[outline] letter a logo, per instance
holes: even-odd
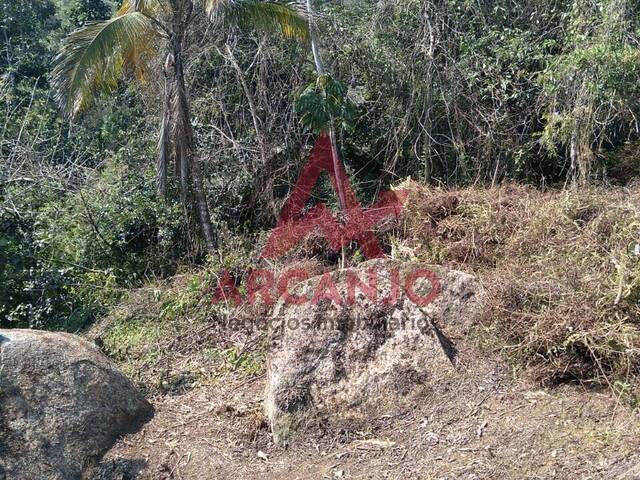
[[[273,259],[282,256],[316,229],[320,230],[333,249],[337,251],[344,245],[353,240],[357,241],[367,258],[383,257],[383,251],[373,232],[373,228],[387,217],[398,217],[407,193],[403,191],[391,191],[383,192],[376,203],[368,209],[362,209],[350,185],[342,162],[338,162],[339,172],[335,172],[330,141],[328,135],[321,135],[313,150],[309,162],[305,165],[291,194],[284,205],[276,228],[272,231],[262,252],[262,257]],[[318,179],[323,171],[327,171],[336,194],[340,191],[338,187],[340,181],[344,195],[344,204],[345,224],[338,223],[324,204],[320,203],[304,214],[304,208]]]

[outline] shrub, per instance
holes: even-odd
[[[7,326],[26,326],[38,328],[76,330],[84,326],[118,299],[122,289],[137,285],[150,276],[173,272],[176,258],[182,255],[181,212],[177,205],[159,203],[155,197],[152,175],[146,170],[140,172],[121,162],[113,161],[78,191],[61,195],[57,192],[53,181],[42,188],[15,188],[5,192],[5,205],[14,204],[14,212],[5,207],[0,212],[0,280],[6,287],[0,295],[0,324]]]

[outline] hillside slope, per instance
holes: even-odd
[[[426,189],[411,183],[412,193],[402,220],[379,233],[392,257],[434,263],[474,272],[490,294],[482,322],[466,332],[444,330],[460,353],[454,376],[424,384],[410,400],[411,408],[398,408],[363,425],[334,430],[315,426],[300,433],[288,448],[274,447],[262,410],[266,332],[245,321],[269,316],[268,308],[229,308],[211,303],[212,291],[220,271],[214,266],[132,292],[129,299],[88,332],[149,395],[158,413],[142,432],[124,439],[111,451],[96,478],[188,479],[213,478],[496,478],[640,478],[640,420],[635,409],[638,366],[638,302],[640,262],[632,247],[640,236],[640,192],[636,189],[606,189],[577,193],[556,191],[542,192],[512,185],[493,190],[470,189],[446,192]],[[221,264],[239,269],[252,254],[233,245],[233,262],[221,252]],[[319,256],[305,264],[309,270],[322,271],[333,268],[328,257]],[[317,248],[313,240],[282,263],[297,261]]]

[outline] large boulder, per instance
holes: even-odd
[[[84,478],[99,459],[112,445],[119,436],[136,430],[153,415],[153,408],[136,389],[132,383],[93,345],[74,335],[28,330],[0,330],[0,480],[71,480]]]
[[[281,298],[275,307],[270,328],[265,409],[276,443],[284,443],[295,430],[306,424],[349,423],[393,409],[420,387],[455,376],[456,348],[445,333],[449,329],[461,332],[475,322],[481,311],[483,294],[474,276],[462,272],[386,260],[373,260],[353,269],[332,272],[303,281],[294,287],[289,298]]]

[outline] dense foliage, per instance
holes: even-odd
[[[634,146],[638,136],[640,45],[640,7],[632,0],[425,0],[318,1],[318,35],[328,74],[317,77],[308,45],[263,30],[247,29],[197,16],[186,33],[184,75],[188,89],[194,152],[202,168],[205,195],[214,230],[244,231],[271,227],[317,133],[331,123],[338,127],[338,142],[351,176],[364,198],[407,176],[432,184],[447,186],[517,180],[538,185],[624,182],[640,170]],[[206,248],[192,217],[185,219],[180,180],[169,177],[164,200],[157,195],[155,172],[163,106],[164,58],[148,58],[145,75],[126,70],[71,122],[61,114],[51,82],[52,61],[72,29],[108,17],[120,6],[104,0],[4,0],[1,4],[0,97],[3,120],[0,139],[0,325],[79,329],[126,289],[151,276],[172,274],[181,263],[202,261]]]

